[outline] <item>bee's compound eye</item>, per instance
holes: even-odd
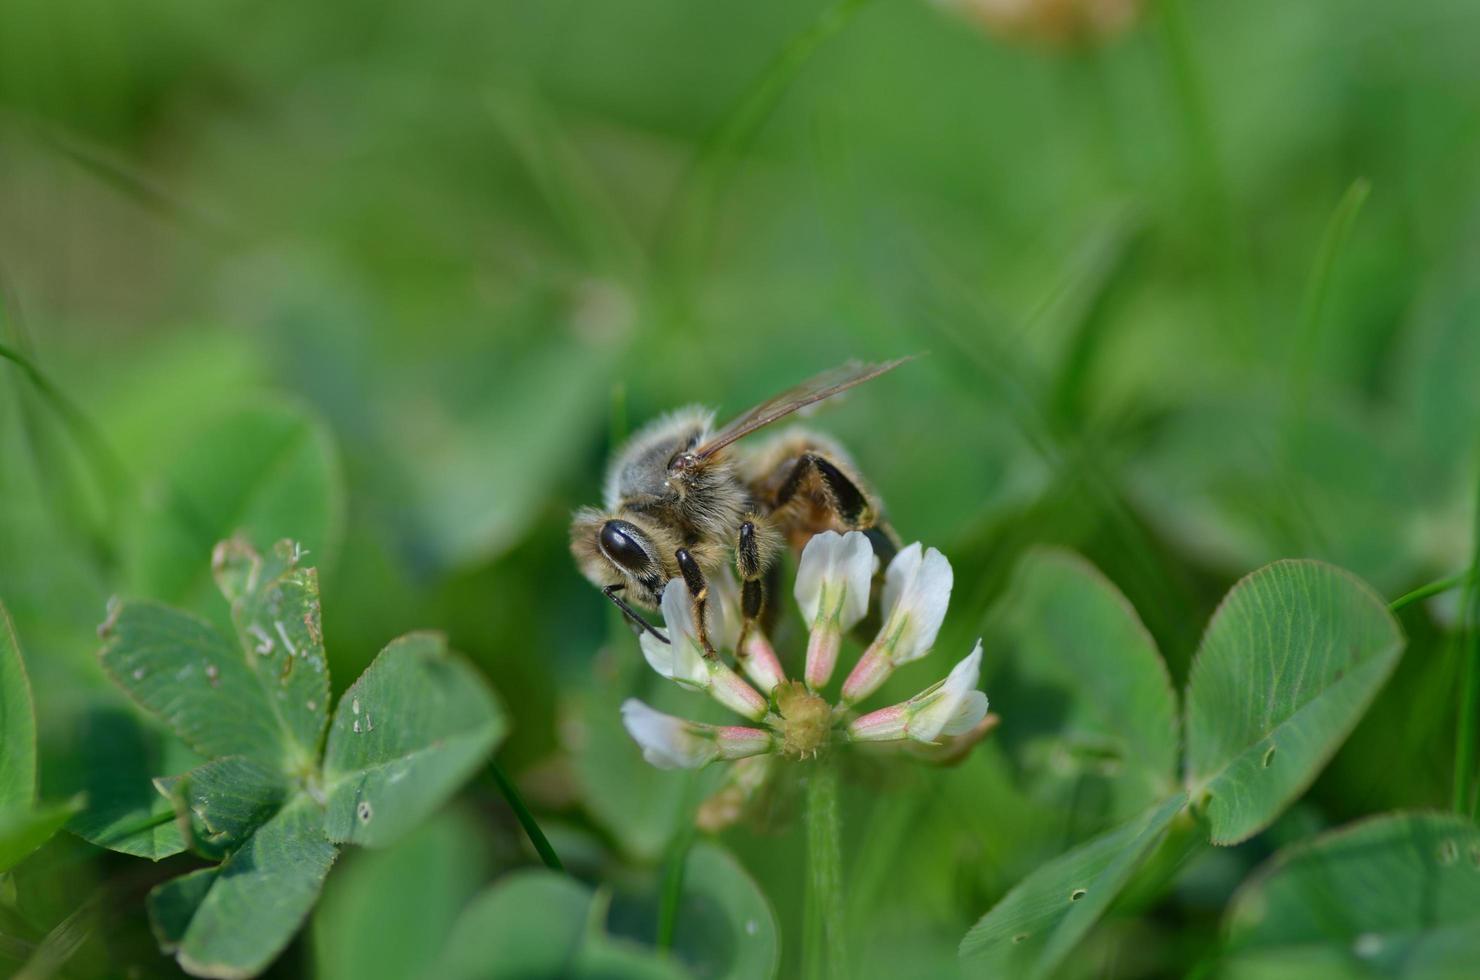
[[[608,558],[630,572],[637,573],[644,571],[649,566],[649,554],[639,541],[640,533],[631,525],[622,521],[610,520],[603,525],[599,538],[601,549]]]

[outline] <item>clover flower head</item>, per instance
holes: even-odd
[[[676,577],[666,585],[660,605],[669,642],[645,633],[639,638],[645,658],[658,673],[689,689],[704,692],[759,727],[707,725],[669,716],[631,698],[622,707],[623,723],[650,763],[661,768],[700,768],[716,761],[747,760],[720,795],[728,814],[771,768],[756,757],[779,755],[799,759],[814,758],[844,743],[913,742],[938,749],[968,748],[987,729],[987,697],[979,690],[981,642],[940,681],[904,702],[859,715],[852,706],[877,691],[897,667],[925,657],[934,647],[954,585],[950,562],[938,551],[915,543],[899,552],[885,569],[882,601],[883,625],[845,681],[836,706],[820,693],[834,673],[843,634],[865,619],[878,562],[867,535],[854,531],[842,534],[829,531],[813,536],[802,552],[793,592],[810,630],[802,679],[788,680],[768,638],[756,629],[740,640],[738,590],[728,573],[713,577],[706,617],[707,634],[714,649],[706,649],[694,619],[694,608],[683,580]],[[739,672],[724,663],[723,654],[733,653]]]

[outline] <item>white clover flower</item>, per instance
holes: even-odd
[[[763,754],[771,749],[773,736],[769,731],[735,726],[714,726],[692,722],[662,713],[635,699],[627,699],[621,707],[623,723],[629,733],[642,749],[646,761],[661,769],[698,769],[717,759],[733,760]]]
[[[848,736],[855,741],[875,741],[909,739],[933,745],[941,735],[962,735],[974,729],[986,717],[988,705],[987,697],[978,688],[982,647],[979,639],[971,654],[956,665],[946,678],[905,702],[881,709],[855,719],[847,728]]]
[[[949,562],[936,548],[925,549],[917,542],[900,551],[886,570],[883,604],[886,619],[878,634],[845,682],[842,693],[843,701],[850,704],[866,698],[879,688],[898,666],[923,658],[933,647],[948,607],[953,584],[953,573]]]
[[[752,720],[760,720],[767,712],[766,700],[729,667],[703,649],[698,637],[688,591],[682,579],[676,577],[667,583],[661,601],[661,607],[668,634],[668,643],[645,632],[640,636],[639,643],[650,666],[661,675],[691,689],[704,691],[735,712]],[[718,604],[711,604],[711,625],[724,618]],[[724,636],[723,625],[713,630],[716,636]]]
[[[699,641],[687,591],[681,578],[674,578],[667,583],[661,599],[661,610],[668,639],[667,643],[647,632],[640,634],[639,641],[643,654],[652,668],[661,675],[689,687],[704,690],[708,689],[709,671],[705,664],[706,654]]]
[[[826,685],[834,669],[843,634],[863,619],[867,611],[876,559],[867,536],[854,530],[841,535],[830,530],[812,536],[805,547],[799,563],[794,592],[810,631],[804,676],[808,685],[815,690]]]
[[[987,698],[978,688],[982,655],[981,642],[940,681],[905,702],[855,717],[851,706],[874,692],[897,667],[928,655],[935,643],[948,606],[953,580],[951,565],[941,553],[916,543],[902,550],[885,570],[883,594],[884,625],[845,682],[836,707],[821,695],[833,671],[843,634],[866,616],[877,563],[868,538],[860,532],[823,532],[808,542],[799,563],[795,594],[810,631],[803,681],[788,680],[768,637],[752,628],[740,650],[738,589],[727,571],[711,577],[707,633],[716,649],[707,651],[700,641],[686,584],[677,577],[666,585],[660,604],[668,642],[645,632],[639,637],[643,653],[656,672],[691,690],[702,691],[760,727],[706,725],[666,715],[632,699],[622,705],[623,723],[650,763],[661,768],[699,768],[716,761],[747,759],[744,779],[734,772],[703,812],[716,827],[733,820],[773,769],[762,757],[778,755],[807,760],[846,743],[899,743],[932,760],[959,759],[986,731]],[[745,677],[723,662],[731,654]]]

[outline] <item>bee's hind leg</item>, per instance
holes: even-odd
[[[901,545],[896,532],[870,498],[847,472],[818,452],[806,451],[799,456],[776,496],[777,509],[784,507],[805,489],[821,497],[827,508],[845,528],[860,531],[866,535],[879,561],[879,571],[874,580],[873,591],[876,600],[882,591],[884,571],[898,552]],[[859,628],[872,629],[877,628],[876,614],[872,612]]]
[[[753,519],[747,519],[740,526],[735,550],[737,570],[741,581],[741,607],[742,619],[737,648],[737,656],[743,655],[748,637],[765,611],[766,587],[763,577],[769,557],[763,553],[760,534]]]
[[[820,485],[830,510],[850,529],[860,529],[871,527],[876,517],[865,493],[837,466],[818,453],[805,451],[797,460],[776,496],[776,507],[785,507],[807,484]]]

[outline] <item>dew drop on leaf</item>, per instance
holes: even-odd
[[[1440,843],[1438,855],[1439,862],[1443,865],[1447,866],[1452,865],[1457,861],[1459,852],[1457,842],[1452,839],[1447,839]]]

